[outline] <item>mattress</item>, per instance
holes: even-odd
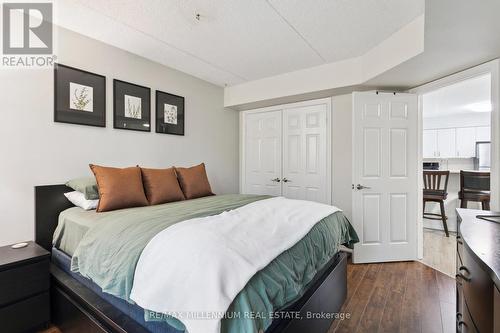
[[[99,296],[106,301],[152,333],[178,333],[182,332],[169,325],[167,322],[149,321],[145,321],[144,309],[136,305],[101,291],[101,288],[91,281],[77,273],[71,272],[70,265],[71,267],[71,257],[62,251],[54,247],[52,250],[52,255],[51,259],[53,263]]]
[[[173,224],[195,217],[212,215],[242,206],[249,203],[267,198],[269,196],[235,195],[222,195],[161,205],[128,209],[104,213],[86,212],[79,208],[71,208],[61,213],[58,226],[54,235],[54,246],[66,254],[64,267],[66,271],[88,283],[96,290],[102,293],[103,297],[152,332],[173,332],[184,327],[181,323],[173,318],[167,318],[133,305],[128,296],[132,284],[136,261],[140,255],[143,248],[155,234]],[[250,312],[267,314],[285,308],[300,298],[311,284],[319,271],[323,269],[338,251],[340,244],[351,246],[358,241],[356,234],[342,212],[337,212],[318,222],[306,236],[291,248],[284,252],[254,276],[236,298],[228,311],[233,312]],[[266,315],[255,318],[231,318],[222,320],[222,332],[256,332],[267,329],[273,319]],[[79,265],[88,268],[82,275],[76,273],[80,270],[74,268],[77,260]]]

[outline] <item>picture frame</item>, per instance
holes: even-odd
[[[151,132],[151,89],[147,87],[116,79],[113,79],[113,127],[116,129],[122,129],[147,132]]]
[[[91,126],[100,127],[106,127],[106,77],[102,75],[61,64],[56,63],[54,67],[54,122]]]
[[[156,133],[168,134],[184,136],[185,124],[185,99],[184,97],[156,90]]]

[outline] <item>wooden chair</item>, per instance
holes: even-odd
[[[444,202],[447,197],[447,190],[449,175],[449,171],[441,171],[427,170],[423,172],[424,189],[423,192],[423,217],[427,219],[442,220],[444,230],[447,238],[449,235],[447,224],[447,217],[445,213]],[[440,214],[432,213],[425,213],[426,202],[435,202],[439,203],[440,207]]]
[[[465,171],[461,170],[460,173],[460,185],[459,198],[461,202],[460,208],[467,208],[468,201],[481,202],[482,206],[482,210],[490,210],[490,172]]]

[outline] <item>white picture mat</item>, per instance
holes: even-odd
[[[70,109],[81,111],[89,112],[93,112],[93,88],[89,86],[84,85],[72,82],[70,82],[69,89],[70,89],[69,102]]]

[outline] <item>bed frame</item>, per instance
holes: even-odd
[[[64,332],[119,333],[131,332],[138,333],[150,333],[145,328],[111,305],[71,276],[51,263],[51,321]],[[340,251],[323,270],[319,272],[311,286],[303,296],[286,310],[290,314],[291,319],[276,319],[265,333],[326,333],[333,322],[332,318],[318,319],[307,319],[307,313],[338,313],[346,298],[347,290],[346,254]],[[48,251],[52,251],[52,237],[58,222],[59,213],[68,208],[73,207],[63,194],[73,190],[63,185],[35,186],[35,242]],[[301,319],[293,319],[296,313],[300,313]]]

